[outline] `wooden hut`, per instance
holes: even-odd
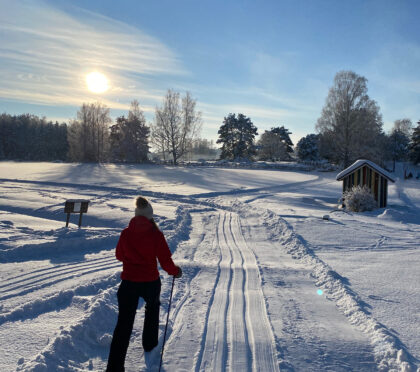
[[[391,175],[385,170],[371,161],[362,159],[360,159],[337,175],[336,179],[339,181],[343,180],[343,193],[354,186],[361,185],[367,185],[374,195],[378,208],[386,207],[387,203],[387,193],[388,181],[395,182]]]

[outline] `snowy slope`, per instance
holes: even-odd
[[[65,371],[104,370],[117,313],[116,296],[121,266],[114,258],[114,248],[120,232],[132,216],[132,198],[140,193],[152,201],[158,222],[168,239],[175,261],[184,268],[184,277],[176,281],[164,357],[163,370],[170,371],[322,371],[416,370],[420,357],[419,248],[420,180],[398,181],[390,189],[389,208],[362,214],[351,214],[335,211],[341,188],[334,174],[296,171],[110,165],[0,162],[0,319],[1,371]],[[145,357],[141,347],[143,311],[140,303],[126,364],[126,371],[155,370],[159,363],[159,349]],[[76,197],[91,200],[89,211],[83,218],[83,228],[78,230],[75,215],[69,229],[65,229],[64,200]],[[161,335],[165,324],[171,278],[162,272]],[[329,222],[320,218],[327,213],[331,214]]]

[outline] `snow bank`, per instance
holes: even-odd
[[[72,255],[92,253],[107,249],[113,249],[116,245],[121,229],[114,229],[108,228],[104,229],[92,228],[75,229],[69,228],[60,228],[60,229],[48,231],[40,234],[41,243],[36,244],[26,244],[6,249],[0,249],[0,263],[11,262],[22,262],[30,260],[43,260],[48,259],[61,258],[65,255]]]
[[[69,327],[63,328],[55,339],[50,342],[45,349],[38,354],[33,360],[26,362],[22,360],[15,371],[37,372],[52,371],[82,371],[94,369],[90,359],[92,355],[99,355],[105,359],[108,352],[111,338],[110,331],[114,328],[117,315],[117,309],[115,305],[116,290],[116,286],[99,293],[89,305],[82,320],[77,324]]]
[[[274,162],[260,161],[231,161],[223,159],[214,161],[210,160],[196,161],[190,161],[180,162],[179,165],[190,167],[210,167],[231,168],[254,169],[268,169],[285,170],[308,171],[335,171],[337,167],[325,161],[301,161],[297,162],[289,161],[278,161]]]
[[[7,313],[0,315],[0,325],[6,322],[19,320],[21,321],[28,319],[34,318],[39,315],[51,311],[57,311],[68,306],[76,296],[89,296],[97,294],[101,290],[114,286],[120,282],[120,273],[116,271],[116,273],[108,277],[96,280],[87,284],[82,284],[71,290],[63,290],[51,296],[43,297],[20,306]]]

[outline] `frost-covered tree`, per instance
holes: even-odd
[[[252,159],[256,153],[255,142],[255,136],[258,134],[257,129],[252,122],[251,119],[240,113],[238,115],[230,113],[227,117],[224,118],[223,124],[218,131],[219,136],[217,143],[222,143],[221,155],[221,159],[227,159],[231,160],[238,159]]]
[[[392,130],[389,136],[390,153],[394,161],[400,161],[406,159],[409,151],[409,144],[410,140],[405,133],[399,130]]]
[[[321,114],[316,126],[321,136],[320,155],[336,163],[340,163],[345,167],[358,158],[364,158],[379,162],[382,156],[381,147],[383,138],[382,121],[378,106],[374,100],[370,99],[367,93],[367,79],[351,71],[342,71],[336,74],[333,86],[331,87]]]
[[[403,119],[395,120],[394,123],[393,130],[395,131],[399,131],[403,133],[408,137],[411,137],[413,130],[413,125],[411,120],[407,118],[405,118]]]
[[[293,144],[289,136],[290,132],[283,127],[273,128],[267,132],[267,130],[263,133],[258,141],[257,145],[258,149],[258,156],[261,160],[280,161],[290,160],[290,156],[289,153],[294,151],[289,144]]]
[[[276,135],[280,138],[286,147],[286,150],[288,154],[293,153],[293,143],[289,135],[293,133],[283,126],[280,127],[276,127],[271,129],[271,132]]]
[[[300,160],[307,160],[314,161],[319,159],[319,135],[313,134],[309,134],[306,136],[301,138],[296,145],[296,149],[297,155]]]
[[[193,139],[198,136],[201,128],[201,112],[196,110],[196,102],[188,91],[180,100],[180,94],[172,90],[168,90],[161,107],[157,107],[155,111],[155,120],[151,127],[151,140],[155,147],[164,154],[169,154],[172,158],[173,163],[177,164],[178,160],[187,153],[191,146]]]
[[[149,149],[148,140],[150,130],[146,125],[146,121],[143,112],[140,108],[138,101],[134,100],[131,104],[131,107],[127,119],[123,116],[117,118],[116,124],[111,127],[110,141],[111,149],[111,156],[113,160],[136,163],[147,161]]]
[[[191,150],[190,150],[192,155],[198,155],[214,157],[217,153],[217,148],[216,148],[213,140],[209,140],[201,138],[196,138],[198,139],[193,140]]]
[[[407,119],[397,120],[394,122],[394,126],[390,133],[388,137],[388,150],[389,156],[393,161],[393,170],[395,170],[395,165],[396,161],[402,161],[407,159],[409,154],[409,150],[410,136],[412,131],[412,127],[411,120]]]
[[[410,160],[415,164],[419,164],[420,162],[420,119],[417,124],[417,126],[414,130],[411,138],[411,142],[409,146],[410,155]]]
[[[109,140],[109,126],[112,121],[110,117],[109,110],[104,104],[97,102],[98,103],[83,104],[77,114],[77,119],[72,122],[68,130],[69,156],[70,160],[76,161],[95,162],[101,162],[107,159]]]

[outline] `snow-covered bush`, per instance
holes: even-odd
[[[353,188],[345,192],[343,196],[345,208],[349,210],[355,212],[371,211],[377,207],[377,203],[376,202],[373,194],[370,189],[366,186],[354,186]]]

